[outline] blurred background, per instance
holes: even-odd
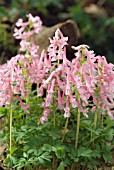
[[[47,26],[48,27],[52,26],[60,22],[66,21],[68,19],[73,19],[77,24],[80,30],[81,36],[79,41],[78,44],[85,44],[89,45],[91,49],[95,51],[96,54],[104,55],[107,59],[109,63],[110,62],[114,63],[114,7],[114,0],[0,0],[0,63],[4,63],[7,59],[9,59],[17,53],[19,43],[13,38],[13,31],[15,24],[15,23],[20,17],[24,19],[26,18],[26,14],[30,13],[34,16],[36,15],[40,16],[41,20],[43,21],[43,25]]]

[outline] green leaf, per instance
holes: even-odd
[[[49,131],[49,136],[52,137],[53,140],[55,140],[59,138],[61,136],[58,135],[59,131],[53,129]]]
[[[89,164],[86,166],[90,169],[88,170],[94,170],[95,167],[93,165]]]
[[[93,150],[95,151],[92,151],[91,155],[92,157],[96,157],[100,158],[101,156],[99,151],[97,150]]]
[[[43,144],[45,145],[41,148],[44,152],[45,151],[51,152],[52,148],[51,145],[47,144]]]
[[[14,166],[12,165],[16,163],[16,159],[12,156],[9,156],[10,157],[6,158],[5,163],[9,168],[11,168]]]
[[[54,150],[57,157],[58,158],[60,159],[65,158],[65,154],[66,156],[65,152],[64,147],[56,147],[58,148],[54,148],[56,149]]]
[[[106,147],[106,151],[109,153],[112,149],[112,146],[111,145],[107,145]]]
[[[85,125],[88,126],[86,125],[90,126],[91,124],[91,119],[90,121],[88,117],[88,120],[82,120],[80,126],[83,125]]]
[[[12,147],[11,152],[12,155],[15,151],[17,149],[14,147]]]
[[[38,157],[38,159],[41,165],[42,164],[43,166],[44,162],[44,159],[43,159],[40,157]]]
[[[62,162],[58,165],[60,166],[56,169],[59,170],[64,170],[64,163]]]
[[[39,157],[41,158],[48,161],[51,161],[52,156],[51,156],[49,152],[45,152]]]
[[[55,67],[50,69],[50,73],[51,73],[57,68]]]
[[[103,154],[103,159],[104,157],[105,162],[112,162],[112,160],[111,156],[110,156],[107,154]]]
[[[74,72],[74,74],[78,75],[82,75],[81,74],[80,72]]]
[[[112,129],[110,129],[107,133],[106,139],[109,141],[112,141],[114,136],[114,130]]]
[[[93,151],[89,149],[84,151],[83,152],[81,155],[81,156],[86,157],[91,157],[91,152]]]
[[[85,128],[96,135],[99,135],[101,133],[101,129],[99,129],[95,130],[90,127],[85,127]]]
[[[85,148],[84,147],[80,147],[78,150],[78,157],[82,156],[81,155],[85,150]]]
[[[27,153],[29,154],[34,153],[35,149],[29,149]]]
[[[19,132],[15,132],[14,135],[16,139],[16,142],[20,140],[24,135],[25,137],[25,133]]]
[[[79,158],[75,158],[74,161],[74,162],[78,162],[79,160]]]
[[[23,156],[23,157],[27,158],[28,156],[24,151]]]
[[[22,73],[24,74],[22,75],[27,75],[27,71],[25,70],[24,69]]]

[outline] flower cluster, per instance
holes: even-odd
[[[38,46],[34,44],[34,41],[31,36],[35,33],[39,33],[42,27],[42,23],[39,17],[34,17],[30,14],[26,16],[29,18],[29,22],[24,22],[20,18],[16,24],[19,29],[15,28],[15,32],[14,35],[17,39],[21,39],[20,46],[20,51],[24,51],[24,54],[19,54],[11,59],[5,64],[0,66],[0,106],[11,104],[15,99],[19,101],[22,108],[28,113],[29,108],[28,99],[32,84],[34,83],[37,84],[37,97],[42,97],[44,89],[46,89],[46,96],[42,105],[44,109],[43,115],[40,120],[42,124],[47,120],[53,106],[60,110],[64,110],[64,117],[70,117],[71,113],[71,108],[78,108],[84,116],[88,117],[88,110],[91,102],[92,106],[91,110],[94,111],[97,109],[101,109],[101,114],[107,113],[111,119],[114,119],[113,111],[114,105],[114,64],[108,64],[104,56],[95,56],[94,52],[89,50],[87,45],[81,45],[77,47],[71,47],[76,51],[75,56],[77,57],[70,61],[66,58],[66,47],[68,38],[63,36],[62,32],[58,29],[56,30],[55,35],[52,40],[50,37],[50,44],[46,52],[43,50],[41,54],[38,53]],[[23,99],[25,99],[27,103],[23,103]]]
[[[15,27],[14,32],[14,37],[17,39],[21,39],[25,40],[30,36],[31,36],[35,33],[37,34],[41,31],[42,27],[42,22],[38,16],[34,17],[30,14],[28,14],[27,17],[29,19],[28,22],[23,22],[23,20],[21,18],[17,21],[16,26],[18,27]]]

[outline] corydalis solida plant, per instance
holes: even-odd
[[[42,124],[43,123],[48,120],[48,117],[51,112],[50,106],[54,105],[56,108],[64,111],[64,117],[66,118],[70,117],[71,113],[71,108],[78,108],[81,113],[88,118],[88,111],[91,100],[92,106],[92,112],[100,108],[100,114],[102,115],[107,113],[111,119],[114,119],[113,113],[114,103],[113,99],[114,97],[114,77],[113,64],[108,64],[105,57],[99,56],[95,56],[94,52],[87,49],[90,48],[86,45],[81,45],[77,47],[71,47],[76,51],[75,56],[77,57],[70,61],[66,58],[66,47],[68,38],[63,36],[62,32],[58,28],[52,40],[50,37],[50,44],[46,52],[43,50],[41,54],[39,54],[38,49],[39,48],[34,42],[33,35],[40,33],[42,27],[42,23],[39,17],[34,17],[29,13],[27,22],[23,22],[20,18],[16,24],[16,26],[14,35],[16,39],[21,39],[20,46],[20,52],[23,52],[14,57],[5,64],[0,66],[0,105],[10,105],[14,100],[18,100],[20,102],[20,106],[27,112],[29,111],[29,92],[33,83],[37,84],[37,97],[42,97],[44,88],[46,91],[46,96],[42,105],[44,109],[43,115],[40,120]],[[23,99],[25,99],[26,103],[23,103]]]

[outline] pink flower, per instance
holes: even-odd
[[[16,96],[16,97],[20,102],[21,107],[23,108],[26,113],[29,113],[28,108],[29,110],[30,104],[24,104],[19,96]]]
[[[70,117],[70,113],[69,102],[69,98],[67,96],[66,103],[66,108],[64,108],[64,116],[65,118]]]
[[[43,96],[43,87],[41,85],[40,89],[38,86],[37,91],[37,97],[39,97]]]
[[[36,33],[38,34],[42,29],[42,22],[40,18],[41,17],[36,16],[34,17],[30,14],[27,15],[27,16],[29,19],[30,26],[32,22],[35,32]]]
[[[65,104],[64,96],[64,92],[62,92],[62,97],[61,95],[60,88],[58,88],[58,108],[61,110],[65,109],[64,108],[64,102]]]
[[[66,85],[65,94],[68,95],[70,94],[70,83],[69,74],[69,70],[67,68],[67,76]]]
[[[64,89],[65,87],[65,82],[61,80],[60,79],[58,76],[59,75],[56,76],[58,85],[60,89]]]
[[[44,123],[44,122],[48,120],[48,117],[51,111],[49,109],[45,108],[43,114],[43,115],[40,119],[40,121],[43,125]]]
[[[55,83],[55,79],[53,79],[51,84],[48,85],[47,95],[45,101],[46,107],[51,106],[53,101],[53,92]]]
[[[70,96],[70,102],[72,106],[72,108],[74,108],[78,107],[78,103],[75,96],[74,98],[70,93],[69,98]]]
[[[17,28],[16,27],[14,30],[14,34],[13,34],[16,39],[21,39],[25,40],[28,39],[26,38],[31,36],[35,33],[37,33],[37,34],[41,31],[42,27],[42,22],[38,16],[34,17],[30,14],[27,15],[27,16],[29,20],[28,22],[23,22],[23,20],[21,19],[18,20],[16,24]],[[29,30],[30,27],[30,31],[26,32],[27,26]],[[17,27],[22,27],[20,28]]]
[[[69,62],[66,56],[66,48],[68,37],[64,37],[61,31],[57,29],[53,38],[50,38],[50,44],[46,52],[43,50],[40,55],[38,52],[39,47],[35,44],[33,39],[31,37],[35,34],[40,33],[42,26],[42,22],[38,16],[34,17],[30,14],[27,15],[28,21],[24,22],[20,18],[16,24],[16,27],[14,31],[14,35],[17,39],[21,39],[20,46],[20,51],[25,53],[23,54],[19,54],[0,67],[0,105],[4,105],[11,104],[15,99],[19,100],[21,106],[27,113],[30,106],[23,103],[22,100],[27,99],[26,98],[30,92],[32,84],[37,84],[37,97],[42,96],[45,88],[46,90],[46,97],[41,105],[44,109],[43,115],[40,120],[42,124],[49,119],[48,118],[51,111],[49,108],[54,103],[59,110],[64,110],[64,117],[70,117],[70,108],[78,108],[81,113],[86,117],[88,117],[88,107],[90,103],[89,99],[92,97],[92,101],[93,107],[92,109],[93,113],[96,109],[100,109],[96,106],[99,105],[103,111],[101,114],[107,113],[111,119],[114,119],[113,113],[114,103],[114,70],[113,72],[114,64],[108,64],[104,56],[95,56],[94,52],[87,49],[90,48],[86,45],[81,45],[77,47],[72,47],[76,52],[75,54],[76,58]]]
[[[18,29],[16,28],[15,27],[13,36],[17,39],[22,39],[23,37],[23,32],[25,28],[21,27],[23,28]]]
[[[28,51],[32,56],[37,57],[38,57],[38,51],[39,47],[35,45],[33,40],[30,41],[32,42],[27,42],[26,40],[22,40],[20,43],[20,47],[21,45],[20,51],[25,51],[23,52],[27,51],[26,52]],[[28,57],[30,57],[29,55]]]
[[[55,33],[55,35],[52,40],[51,38],[49,39],[51,44],[50,44],[48,48],[48,53],[50,59],[51,57],[51,61],[53,61],[62,60],[63,58],[64,52],[64,48],[67,44],[68,37],[64,37],[62,33],[58,28]]]
[[[64,108],[65,113],[64,111],[64,116],[65,118],[70,117],[70,108],[69,109],[68,107]]]
[[[89,46],[85,44],[81,45],[80,45],[76,47],[74,46],[72,46],[72,49],[76,50],[80,50],[79,51],[86,48],[89,48]]]
[[[23,25],[23,19],[21,18],[17,20],[19,21],[16,22],[16,26],[19,27]]]

